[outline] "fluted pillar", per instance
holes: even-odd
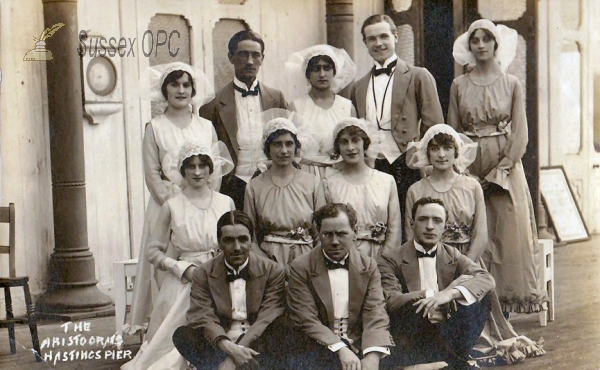
[[[353,10],[353,0],[326,0],[326,12],[327,34],[327,43],[335,47],[345,49],[348,54],[354,59],[354,28],[353,21],[354,17]],[[349,97],[350,86],[340,92],[341,96]]]
[[[66,24],[46,41],[46,48],[52,52],[53,60],[46,61],[49,120],[55,247],[50,260],[50,278],[48,290],[37,300],[36,309],[44,316],[56,316],[65,319],[105,315],[114,312],[111,299],[97,289],[94,258],[88,246],[84,152],[82,87],[80,58],[76,51],[79,44],[78,35],[77,0],[43,0],[45,28],[61,22]]]

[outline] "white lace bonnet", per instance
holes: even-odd
[[[174,158],[170,162],[172,163],[165,163],[166,170],[163,168],[167,177],[173,182],[177,184],[181,184],[183,180],[180,171],[185,159],[195,155],[206,155],[211,158],[213,165],[213,172],[210,176],[212,180],[219,178],[229,173],[235,167],[228,150],[226,146],[223,142],[219,141],[211,146],[203,142],[193,141],[188,141],[183,144],[179,151],[176,164]]]
[[[331,90],[336,94],[353,81],[356,73],[356,66],[348,54],[344,49],[337,48],[326,44],[319,45],[315,45],[294,53],[290,56],[285,64],[286,74],[289,80],[288,83],[302,91],[302,87],[306,87],[307,92],[310,88],[310,83],[307,84],[306,71],[310,59],[319,55],[325,55],[330,57],[334,61],[336,72],[331,85]]]
[[[141,98],[166,105],[166,99],[162,93],[161,88],[166,78],[171,72],[179,70],[184,71],[190,74],[193,80],[193,85],[196,91],[195,95],[191,101],[192,106],[197,110],[204,104],[213,99],[215,95],[212,83],[209,82],[202,70],[182,62],[174,62],[153,66],[148,68],[141,74],[139,82],[139,94]]]
[[[307,126],[300,115],[294,112],[283,109],[275,108],[266,111],[261,114],[261,119],[264,126],[262,140],[263,147],[271,134],[278,130],[282,129],[288,131],[296,136],[301,145],[301,151],[298,157],[310,154],[315,155],[318,151],[318,144],[314,139]]]
[[[516,30],[503,25],[496,25],[492,22],[486,19],[479,19],[471,24],[467,32],[458,37],[454,43],[453,50],[453,56],[456,62],[461,65],[467,65],[474,66],[476,62],[475,56],[469,49],[469,36],[476,30],[481,28],[489,30],[494,36],[498,45],[494,58],[499,64],[503,71],[507,69],[514,59],[516,54],[518,39],[518,34]]]
[[[374,126],[364,119],[350,117],[344,119],[337,123],[333,130],[333,136],[334,142],[338,137],[338,136],[342,130],[351,126],[357,127],[366,133],[369,138],[371,142],[368,148],[364,155],[372,158],[376,158],[379,153],[380,145],[381,140],[378,131]]]
[[[407,164],[410,168],[417,169],[423,168],[431,164],[427,154],[427,147],[429,142],[439,133],[444,133],[452,136],[458,148],[458,155],[453,164],[460,173],[464,172],[469,165],[476,159],[477,151],[477,144],[465,135],[458,133],[449,125],[443,123],[434,125],[430,127],[421,140],[417,142],[411,142],[408,144],[407,153],[415,152],[407,158]]]

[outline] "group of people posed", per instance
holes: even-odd
[[[425,69],[407,64],[396,55],[397,27],[388,15],[373,15],[364,21],[361,30],[364,44],[373,59],[373,69],[353,83],[349,100],[337,93],[354,81],[356,68],[345,50],[319,44],[291,55],[285,67],[290,79],[308,90],[288,104],[282,93],[258,81],[257,76],[265,54],[263,38],[251,29],[238,32],[228,42],[228,57],[234,69],[234,79],[215,94],[201,71],[180,61],[152,67],[142,75],[141,86],[166,109],[147,124],[143,144],[145,180],[151,196],[146,213],[128,333],[145,332],[145,339],[137,355],[121,369],[380,369],[439,362],[448,369],[471,369],[483,365],[511,364],[545,353],[541,345],[515,332],[508,319],[511,312],[528,313],[544,311],[547,299],[539,281],[538,248],[532,202],[521,161],[528,139],[523,90],[518,79],[505,71],[516,55],[517,32],[481,18],[455,41],[453,58],[468,71],[453,81],[447,120],[443,117],[434,77]]]

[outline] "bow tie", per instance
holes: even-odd
[[[374,76],[378,76],[384,73],[388,75],[388,76],[391,75],[392,72],[397,63],[397,60],[393,61],[394,62],[389,63],[387,67],[376,69],[373,66],[373,74]]]
[[[348,262],[347,258],[346,260],[339,263],[334,262],[326,258],[325,260],[326,266],[328,270],[332,270],[336,269],[341,268],[348,270],[349,268]]]
[[[254,90],[246,90],[234,84],[234,89],[241,93],[242,98],[243,97],[252,96],[258,96],[259,92],[259,88],[258,83]]]
[[[247,281],[249,278],[248,267],[246,266],[238,273],[228,268],[227,269],[227,273],[226,280],[229,284],[230,283],[238,279],[242,279]]]
[[[437,250],[434,251],[429,253],[424,253],[418,250],[416,250],[417,257],[420,258],[432,258],[436,256],[436,254]]]

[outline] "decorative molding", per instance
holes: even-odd
[[[100,123],[106,120],[106,118],[123,110],[123,106],[122,102],[94,102],[86,101],[84,105],[85,111],[91,118],[89,123],[95,125]]]

